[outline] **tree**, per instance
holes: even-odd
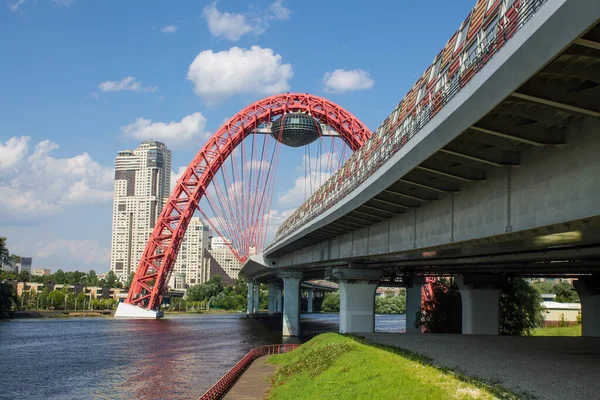
[[[553,286],[554,285],[549,282],[545,281],[535,281],[537,282],[533,282],[532,286],[537,290],[539,294],[549,294],[553,293]]]
[[[27,271],[20,271],[18,275],[18,280],[24,282],[30,282],[31,280],[31,274]]]
[[[48,294],[46,301],[48,307],[52,307],[54,309],[64,309],[65,303],[65,294],[63,291],[59,290],[54,290]]]
[[[542,313],[543,308],[541,304],[542,299],[538,291],[522,278],[516,278],[503,288],[500,297],[500,335],[530,336],[535,328],[541,324],[542,320]]]
[[[0,237],[0,264],[8,264],[10,261],[10,254],[7,247],[6,246],[6,242],[7,238],[5,237]]]
[[[390,295],[386,295],[385,297],[376,297],[375,301],[376,309],[376,313],[381,314],[404,314],[406,311],[406,296],[401,294],[395,297],[390,290]]]
[[[331,292],[325,294],[323,302],[320,309],[324,312],[340,312],[340,292]]]
[[[58,269],[53,275],[54,283],[60,284],[64,284],[66,280],[66,276],[63,270],[62,269]]]
[[[572,284],[567,281],[562,281],[555,284],[552,288],[552,293],[556,294],[556,301],[562,303],[576,303],[580,302],[578,294],[572,285]]]
[[[132,283],[135,276],[135,272],[131,272],[128,277],[127,281],[125,285],[126,288],[130,288]]]
[[[86,277],[86,284],[87,286],[91,286],[93,287],[98,286],[99,281],[98,277],[96,273],[92,268],[88,273]]]
[[[107,287],[114,288],[119,287],[119,282],[118,278],[114,272],[114,271],[111,270],[107,273],[105,283]]]
[[[14,289],[12,285],[5,283],[0,283],[0,319],[9,318],[17,303],[17,297]]]

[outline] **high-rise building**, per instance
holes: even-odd
[[[147,242],[163,207],[168,199],[170,188],[171,160],[171,152],[163,143],[153,140],[146,140],[133,150],[119,151],[115,161],[115,170],[111,261],[110,267],[124,283],[127,279],[130,273],[136,270]]]
[[[188,286],[206,282],[210,278],[210,274],[204,250],[209,248],[209,227],[198,217],[192,217],[183,238],[173,270],[173,275],[178,276],[180,282],[182,275],[185,275],[185,282]]]
[[[239,271],[241,270],[241,264],[239,260],[228,246],[214,248],[214,238],[213,240],[213,247],[211,251],[210,249],[210,254],[214,259],[230,278],[234,280],[238,278]]]
[[[224,238],[217,236],[211,238],[211,245],[212,249],[217,249],[225,247],[227,247],[227,238]]]
[[[19,272],[27,272],[31,273],[32,267],[32,258],[30,257],[20,257],[19,268]]]

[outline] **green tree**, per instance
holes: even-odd
[[[66,280],[66,276],[65,272],[61,269],[58,269],[53,275],[53,282],[57,284],[64,284]]]
[[[532,283],[532,286],[537,290],[539,294],[552,294],[553,292],[553,284],[549,282],[545,281],[537,281]]]
[[[99,281],[98,277],[96,273],[92,268],[87,274],[86,279],[86,285],[89,286],[95,287],[98,286]]]
[[[9,318],[16,306],[17,302],[17,297],[13,286],[7,283],[0,283],[0,319]]]
[[[503,289],[500,296],[500,335],[530,336],[535,328],[541,324],[543,307],[541,305],[542,299],[538,291],[522,278],[514,278]]]
[[[8,264],[10,261],[10,254],[8,249],[6,246],[6,242],[7,238],[5,237],[0,237],[0,264]]]
[[[53,291],[49,293],[46,299],[47,307],[49,307],[53,309],[64,309],[65,303],[65,293],[61,290],[53,290]]]
[[[125,285],[126,288],[130,288],[132,283],[135,276],[135,272],[131,272],[128,277],[127,281]]]
[[[335,292],[326,293],[323,301],[320,309],[324,312],[340,312],[340,295],[339,291]]]
[[[556,301],[562,303],[576,303],[580,302],[578,294],[572,284],[567,281],[562,281],[555,284],[552,288],[552,293],[556,294]]]
[[[390,294],[383,297],[376,297],[375,302],[376,309],[376,313],[381,314],[404,314],[406,311],[406,299],[405,294],[401,294],[395,297],[390,290]]]
[[[111,288],[115,288],[119,287],[120,284],[117,276],[114,272],[114,271],[111,270],[107,273],[105,282],[106,286],[110,287]]]
[[[31,274],[27,271],[20,271],[18,275],[18,280],[24,282],[30,282],[31,280]]]

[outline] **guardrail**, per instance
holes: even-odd
[[[281,344],[277,345],[267,345],[258,347],[253,349],[249,352],[224,375],[207,391],[198,399],[202,400],[214,400],[221,399],[234,384],[254,360],[262,356],[286,353],[292,351],[301,345],[299,344]]]
[[[285,236],[329,209],[374,174],[376,170],[393,156],[433,118],[488,62],[530,19],[547,0],[516,0],[495,23],[482,28],[482,38],[478,40],[476,48],[468,47],[453,58],[455,67],[448,67],[435,82],[426,85],[432,89],[414,103],[405,107],[402,103],[384,122],[370,139],[303,204],[281,225],[276,234],[276,240]],[[268,251],[272,243],[264,250]]]

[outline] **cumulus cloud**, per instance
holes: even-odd
[[[325,73],[323,81],[326,92],[345,92],[358,90],[371,89],[375,83],[373,79],[371,79],[366,71],[359,69],[350,70],[338,69],[334,71]]]
[[[7,143],[18,143],[19,147],[13,144],[13,148],[20,148],[18,157],[13,155],[10,168],[4,171],[0,176],[0,220],[7,221],[20,221],[42,217],[61,212],[65,206],[90,204],[106,202],[112,200],[113,188],[113,167],[102,166],[91,158],[87,152],[70,158],[55,158],[50,154],[59,146],[47,139],[38,143],[31,154],[22,146],[30,140],[28,137],[10,138]]]
[[[112,92],[127,91],[142,92],[140,91],[149,92],[155,92],[159,89],[154,86],[145,86],[142,82],[131,76],[127,76],[119,81],[106,81],[102,82],[98,85],[98,89],[103,92]]]
[[[103,247],[97,240],[69,240],[57,238],[46,243],[37,250],[35,257],[42,260],[49,259],[56,263],[58,261],[63,261],[69,264],[75,264],[79,263],[88,265],[93,264],[108,264],[110,261],[110,249]]]
[[[208,28],[211,34],[216,37],[226,38],[233,41],[237,41],[246,34],[251,33],[258,35],[262,34],[268,27],[270,20],[288,20],[291,11],[283,5],[283,0],[277,0],[269,6],[269,10],[256,10],[255,12],[239,13],[222,12],[217,9],[215,1],[204,8],[203,15],[207,22]]]
[[[210,105],[216,105],[237,94],[253,94],[268,95],[289,90],[290,86],[288,81],[293,77],[292,64],[283,64],[281,55],[277,54],[270,48],[262,48],[258,46],[252,46],[249,50],[236,47],[216,53],[211,50],[206,50],[199,53],[189,67],[187,77],[194,85],[194,91],[204,102]]]
[[[175,33],[177,30],[177,26],[172,24],[171,25],[167,25],[161,28],[161,31],[164,33]]]
[[[179,179],[183,174],[185,171],[187,167],[183,166],[180,166],[176,172],[171,171],[170,188],[171,193],[175,187],[176,184]]]
[[[289,207],[298,207],[320,187],[332,174],[328,172],[317,172],[312,172],[307,176],[301,176],[296,179],[294,183],[294,186],[285,192],[279,194],[277,202],[280,206]]]
[[[4,145],[0,140],[0,170],[4,170],[13,168],[27,155],[28,149],[28,142],[30,141],[30,137],[26,136],[20,137],[13,137],[7,140]]]
[[[199,111],[190,115],[184,117],[179,121],[172,121],[167,123],[161,122],[153,122],[150,120],[142,118],[137,118],[135,122],[121,128],[122,133],[127,137],[138,140],[154,139],[164,142],[168,147],[175,148],[184,148],[188,145],[195,144],[201,144],[203,140],[209,137],[210,133],[205,131],[206,123],[206,119]]]

